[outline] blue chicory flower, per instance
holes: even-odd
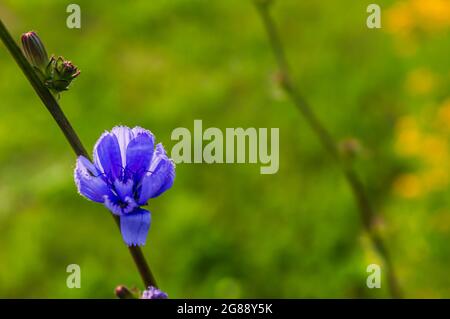
[[[123,239],[128,246],[137,245],[144,245],[151,222],[151,216],[149,211],[140,207],[146,205],[149,199],[159,196],[173,185],[175,174],[175,166],[173,162],[167,155],[161,143],[154,146],[155,140],[154,135],[149,131],[139,127],[131,129],[124,126],[116,126],[110,132],[106,131],[99,139],[94,148],[92,164],[84,155],[78,157],[74,175],[75,182],[81,195],[92,201],[102,203],[115,215],[120,216],[120,226]]]
[[[167,299],[168,297],[168,295],[164,292],[152,286],[151,285],[148,289],[143,292],[141,299]]]

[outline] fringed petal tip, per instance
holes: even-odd
[[[137,208],[131,213],[120,216],[120,227],[123,239],[127,246],[141,246],[145,245],[148,232],[150,228],[151,220],[151,215],[149,211],[139,208]]]
[[[139,126],[136,126],[132,129],[131,129],[133,136],[136,137],[141,134],[144,134],[150,137],[154,140],[154,134],[149,130],[143,128]]]
[[[161,142],[156,145],[155,152],[155,156],[158,156],[164,160],[169,161],[172,166],[172,167],[175,171],[176,165],[176,164],[173,159],[169,158],[165,149]],[[175,172],[174,173],[175,175]]]
[[[105,134],[106,133],[114,134],[119,140],[121,136],[122,137],[126,137],[127,142],[122,145],[126,147],[129,141],[141,134],[144,134],[150,137],[154,140],[154,134],[149,130],[143,128],[139,126],[136,126],[132,128],[130,128],[124,125],[118,125],[114,127],[113,127],[110,132],[105,130]]]
[[[141,205],[145,204],[151,198],[157,197],[163,193],[167,190],[172,187],[175,177],[175,166],[173,161],[167,157],[163,148],[161,144],[158,144],[150,166],[149,172],[146,173],[142,179],[141,184],[138,203]]]
[[[95,202],[102,203],[105,196],[110,193],[109,189],[107,185],[100,175],[98,171],[92,163],[88,159],[83,156],[78,156],[76,166],[74,170],[74,178],[78,193],[84,197]]]

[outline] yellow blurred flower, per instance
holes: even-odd
[[[445,131],[450,131],[450,98],[446,100],[445,100],[443,104],[439,107],[436,120],[437,125]]]
[[[433,31],[437,30],[444,29],[450,26],[450,0],[412,0],[411,2],[412,10],[417,18],[417,23],[421,28]]]
[[[387,26],[387,30],[391,32],[403,35],[407,35],[413,29],[414,25],[414,20],[410,6],[408,2],[403,1],[397,3],[388,10],[386,14]]]
[[[399,1],[390,8],[388,10],[386,14],[387,18],[387,29],[388,31],[401,36],[407,36],[414,31],[422,31],[431,32],[444,30],[450,27],[450,0],[412,0],[406,1],[402,1]]]
[[[434,191],[446,188],[450,182],[450,150],[448,134],[434,127],[433,122],[438,123],[445,120],[448,125],[444,125],[447,129],[450,122],[450,98],[440,107],[431,121],[431,125],[426,125],[428,121],[424,121],[423,125],[419,125],[417,119],[411,116],[407,116],[400,118],[397,122],[395,129],[395,149],[401,155],[407,157],[413,157],[419,160],[423,166],[418,172],[401,175],[393,182],[393,191],[401,197],[412,198]]]
[[[423,159],[430,165],[435,164],[440,164],[444,165],[448,158],[448,147],[447,143],[445,139],[437,135],[428,135],[423,141],[422,150],[421,154]]]
[[[408,74],[406,82],[406,90],[411,94],[418,94],[422,95],[430,93],[436,85],[438,81],[435,75],[429,70],[425,68],[420,68],[412,71]]]
[[[395,146],[396,150],[399,154],[407,156],[411,156],[418,155],[421,151],[420,145],[422,138],[421,133],[418,128],[416,121],[412,116],[402,117],[397,123],[396,126],[396,141]]]
[[[398,177],[394,182],[393,187],[395,193],[402,197],[409,198],[415,198],[421,195],[423,190],[422,186],[421,181],[417,175],[411,174],[403,174]]]

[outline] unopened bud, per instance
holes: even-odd
[[[136,298],[132,292],[126,287],[122,285],[120,285],[115,288],[115,295],[120,299],[136,299]]]
[[[42,42],[36,33],[32,31],[24,33],[21,38],[23,49],[24,54],[32,66],[39,68],[42,71],[44,71],[48,64],[49,60],[46,50]]]
[[[61,57],[55,58],[53,55],[47,69],[47,74],[51,74],[51,79],[47,81],[46,85],[50,88],[57,92],[68,90],[68,88],[71,83],[80,73],[77,67],[70,62]]]

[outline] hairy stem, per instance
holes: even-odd
[[[90,158],[76,133],[52,93],[47,89],[38,76],[23,54],[21,50],[11,36],[0,18],[0,37],[3,42],[30,83],[39,97],[58,125],[77,156],[83,155],[87,158]],[[138,269],[141,277],[146,287],[151,286],[158,287],[140,247],[136,246],[130,246],[129,250]],[[119,217],[111,214],[115,220],[120,229]]]
[[[379,255],[383,258],[385,265],[390,294],[394,298],[401,298],[401,293],[393,266],[391,258],[381,237],[374,226],[374,221],[376,214],[371,205],[364,186],[354,169],[343,160],[340,154],[334,139],[326,128],[321,123],[306,100],[295,86],[292,80],[289,65],[284,51],[284,47],[280,39],[276,25],[269,12],[270,1],[255,0],[255,4],[257,8],[268,36],[269,42],[279,68],[281,85],[293,103],[303,116],[308,124],[317,136],[323,146],[334,159],[342,170],[347,181],[351,189],[358,207],[363,226],[370,238],[374,247]]]

